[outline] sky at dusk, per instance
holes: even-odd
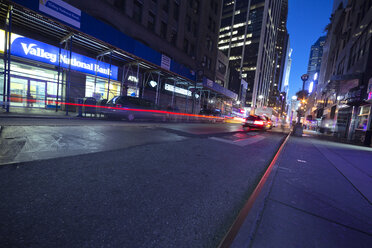
[[[302,88],[302,82],[300,77],[307,72],[307,68],[311,47],[317,40],[321,36],[326,35],[325,28],[330,21],[329,19],[332,11],[333,0],[289,0],[289,6],[287,26],[290,37],[290,46],[293,50],[292,55],[292,64],[289,83],[289,99],[299,90]]]

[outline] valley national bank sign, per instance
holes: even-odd
[[[12,33],[11,55],[12,55],[45,63],[59,66],[58,57],[60,57],[60,66],[64,68],[69,68],[70,60],[69,51],[61,48],[61,55],[59,56],[59,48],[53,46]],[[110,69],[110,64],[98,61],[95,59],[91,58],[78,54],[72,52],[71,57],[71,69],[77,71],[89,74],[95,75],[106,78],[110,75],[110,79],[117,80],[118,76],[118,67],[111,65],[111,72]],[[3,52],[4,44],[4,30],[0,30],[0,44],[1,52]]]

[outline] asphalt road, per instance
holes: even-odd
[[[242,132],[239,125],[229,124],[179,124],[108,122],[97,121],[39,120],[17,121],[18,126],[12,125],[11,121],[4,125],[0,138],[1,157],[0,174],[0,220],[0,247],[216,247],[223,237],[265,170],[285,134],[280,133]]]

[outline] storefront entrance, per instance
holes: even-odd
[[[11,76],[10,81],[10,107],[24,107],[43,108],[43,109],[56,107],[57,93],[57,83],[41,80],[37,80],[30,78],[23,77],[17,76]],[[60,86],[58,99],[60,100],[61,86]]]

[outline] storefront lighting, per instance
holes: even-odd
[[[173,92],[174,90],[174,92],[182,95],[186,95],[190,96],[192,95],[191,91],[188,90],[183,88],[177,87],[174,86],[169,84],[165,84],[165,90]]]
[[[314,83],[315,82],[311,81],[309,87],[309,93],[312,93],[314,85]]]
[[[156,87],[157,86],[157,82],[156,82],[152,80],[149,82],[149,83],[151,87]]]
[[[137,83],[138,82],[138,78],[134,76],[130,75],[128,78],[129,81],[136,82]]]

